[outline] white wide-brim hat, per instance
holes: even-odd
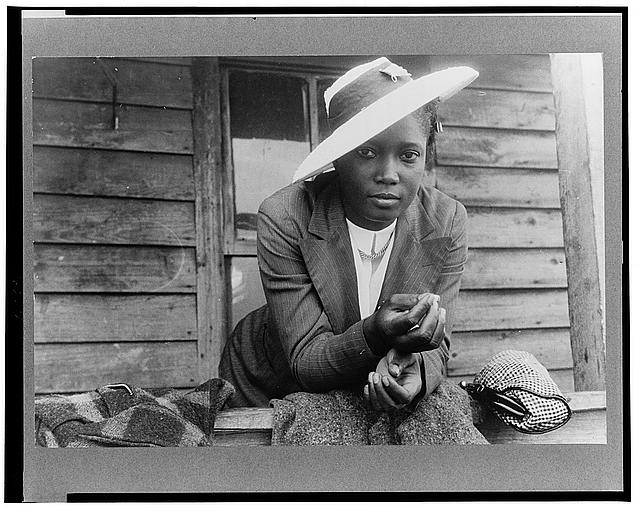
[[[477,78],[478,72],[468,66],[454,67],[432,73],[414,80],[406,70],[383,57],[351,69],[334,83],[325,93],[325,102],[330,124],[335,127],[331,135],[318,145],[300,164],[293,177],[293,182],[309,179],[321,173],[333,170],[333,162],[421,107],[433,101],[440,102],[447,99],[468,85]]]

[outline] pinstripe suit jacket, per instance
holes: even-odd
[[[363,386],[369,371],[374,370],[382,354],[373,352],[365,339],[359,312],[356,275],[348,231],[335,172],[331,172],[312,181],[293,184],[277,192],[262,203],[258,216],[258,261],[267,304],[249,315],[238,324],[223,353],[219,374],[235,385],[238,392],[232,403],[237,406],[267,406],[269,399],[298,391],[324,392],[331,389]],[[466,211],[461,204],[433,188],[421,187],[406,212],[397,219],[396,235],[380,297],[380,302],[397,293],[435,293],[441,295],[441,306],[447,310],[447,324],[453,324],[455,303],[467,254],[466,237]],[[439,348],[422,354],[426,373],[426,393],[432,392],[441,382],[449,353],[450,339],[448,333]]]

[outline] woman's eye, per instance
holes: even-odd
[[[409,151],[402,154],[401,159],[408,162],[413,162],[419,158],[419,154],[418,153],[413,151]]]
[[[367,148],[361,148],[357,149],[357,152],[360,157],[367,158],[371,158],[375,157],[375,154],[371,149]]]

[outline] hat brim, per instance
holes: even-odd
[[[435,100],[444,101],[474,81],[479,73],[472,68],[463,66],[450,68],[430,74],[412,81],[384,96],[357,114],[340,126],[311,152],[299,166],[293,177],[293,182],[308,179],[324,172],[332,170],[334,161],[386,129],[422,106]]]

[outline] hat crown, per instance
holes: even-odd
[[[387,94],[411,81],[411,74],[400,66],[391,62],[387,58],[383,57],[356,67],[337,80],[325,93],[325,101],[330,128],[334,130],[358,113]]]

